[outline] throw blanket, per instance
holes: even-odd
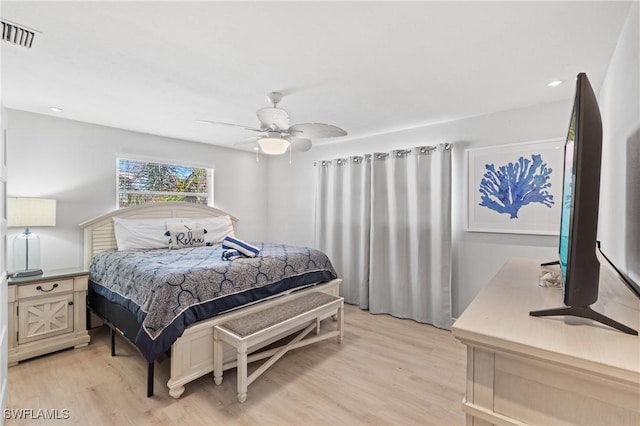
[[[261,243],[256,245],[260,250],[260,254],[253,258],[244,257],[231,261],[221,260],[222,248],[220,243],[210,247],[187,248],[178,250],[163,249],[112,251],[102,252],[95,256],[90,267],[91,288],[105,298],[121,305],[134,314],[142,326],[134,341],[149,362],[154,360],[168,349],[190,324],[291,290],[330,280],[337,277],[329,259],[324,253],[310,248]]]

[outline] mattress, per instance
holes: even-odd
[[[229,261],[222,260],[222,245],[174,250],[167,249],[108,251],[97,254],[90,265],[90,282],[91,290],[109,301],[120,305],[135,316],[141,326],[133,342],[150,363],[169,349],[171,345],[189,325],[278,295],[334,279],[337,275],[328,257],[323,253],[313,248],[263,243],[252,243],[261,249],[260,254],[254,258],[244,257]]]

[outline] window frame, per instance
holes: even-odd
[[[144,163],[152,163],[170,166],[196,168],[205,169],[207,178],[207,201],[206,206],[214,207],[214,168],[209,164],[186,161],[173,161],[173,162],[158,158],[125,153],[116,154],[115,163],[115,181],[116,185],[115,192],[115,201],[116,209],[122,209],[127,207],[120,207],[120,161],[122,160],[139,162]],[[169,191],[135,191],[135,193],[142,194],[155,194],[174,195],[197,194],[204,194],[202,193],[189,193]]]

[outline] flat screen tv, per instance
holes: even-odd
[[[580,73],[577,77],[574,103],[564,150],[564,162],[563,185],[559,247],[559,262],[561,270],[564,307],[529,312],[533,316],[572,316],[586,318],[603,323],[626,333],[638,335],[636,331],[592,309],[590,305],[598,300],[599,276],[600,265],[596,255],[596,247],[602,148],[602,122],[596,97],[585,73]]]

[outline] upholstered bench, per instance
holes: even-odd
[[[246,399],[248,386],[288,351],[336,336],[339,344],[343,341],[344,303],[343,298],[319,292],[312,292],[287,302],[227,322],[214,327],[214,380],[217,385],[222,384],[223,369],[232,368],[234,363],[223,365],[223,341],[237,349],[237,384],[238,400],[243,403]],[[306,324],[309,324],[294,339],[285,345],[253,354],[248,356],[254,347],[278,336],[285,336],[298,330]],[[320,320],[333,315],[337,315],[337,330],[320,333]],[[247,377],[247,363],[271,357],[251,374]],[[308,334],[315,329],[316,336],[303,339]]]

